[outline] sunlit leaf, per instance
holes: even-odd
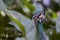
[[[17,24],[17,26],[21,29],[22,33],[25,38],[25,39],[30,40],[36,40],[36,28],[34,23],[31,19],[27,18],[20,13],[12,10],[11,11],[6,9],[6,7],[1,0],[0,1],[0,5],[3,5],[1,6],[0,7],[0,11],[1,9],[4,13],[8,14],[7,15],[11,20],[12,21],[16,24]]]
[[[26,3],[26,5],[30,10],[32,13],[34,10],[34,6],[32,4],[28,3]]]
[[[10,19],[18,25],[21,30],[24,37],[26,36],[25,28],[24,27],[19,20],[17,20],[14,16],[8,15]],[[14,14],[12,12],[9,14]]]
[[[31,0],[19,0],[22,2],[29,2]]]
[[[0,15],[0,34],[4,32],[5,27],[7,27],[9,21],[10,21],[8,17],[6,16],[4,17]]]
[[[11,15],[18,20],[19,20],[19,23],[20,21],[23,25],[26,31],[26,39],[29,40],[35,40],[36,35],[35,37],[36,34],[36,30],[35,25],[33,21],[31,19],[27,18],[21,14],[15,11],[11,11],[13,10],[9,11],[12,12]],[[33,35],[33,36],[32,37],[32,35]]]
[[[11,15],[10,16],[11,12],[10,12],[6,9],[6,5],[5,7],[2,1],[3,0],[0,0],[1,2],[2,7],[1,5],[0,7],[0,11],[2,8],[2,11],[6,13],[9,18],[17,24],[20,28],[22,32],[24,37],[25,37],[26,33],[25,32],[24,26],[15,18]]]

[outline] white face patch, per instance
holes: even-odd
[[[45,15],[43,14],[41,14],[41,16],[40,14],[38,18],[40,22],[44,20],[45,19]]]
[[[45,18],[45,12],[43,11],[38,11],[40,12],[36,12],[33,17],[33,19],[35,19],[37,21],[43,22]]]

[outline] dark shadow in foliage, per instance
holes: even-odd
[[[4,30],[4,29],[8,24],[10,20],[8,17],[8,16],[3,17],[3,16],[0,15],[0,32],[1,34]]]
[[[46,30],[50,28],[54,28],[56,24],[55,23],[55,22],[50,21],[52,20],[46,20],[48,21],[44,21],[43,24],[44,29]],[[54,27],[51,27],[52,26]]]
[[[53,30],[53,33],[51,37],[50,35],[50,40],[60,40],[60,34],[56,33],[56,30]]]
[[[54,11],[56,12],[60,10],[60,8],[59,4],[58,4],[52,0],[51,1],[51,3],[50,8]]]

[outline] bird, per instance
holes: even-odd
[[[46,33],[43,28],[43,21],[45,18],[45,12],[43,7],[41,3],[35,3],[35,8],[36,8],[34,12],[33,18],[35,22],[37,30],[38,38],[38,40],[49,40],[49,39]]]

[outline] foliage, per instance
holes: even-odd
[[[23,35],[26,38],[26,36],[28,33],[27,33],[25,28],[26,26],[25,24],[23,24],[25,20],[30,22],[31,21],[31,23],[29,23],[29,24],[32,24],[33,25],[33,24],[31,20],[32,19],[33,12],[35,8],[34,7],[33,4],[30,3],[30,0],[3,0],[3,2],[0,0],[0,11],[3,11],[5,13],[5,16],[1,15],[1,12],[0,12],[0,34],[3,32],[5,27],[8,26],[8,24],[10,21],[13,21],[14,23],[16,23],[21,30]],[[57,18],[57,14],[56,13],[57,11],[60,10],[60,8],[59,5],[54,2],[54,3],[52,2],[51,7],[50,7],[50,10],[47,10],[47,12],[46,12],[46,20],[44,21],[44,25],[43,25],[45,30],[47,30],[55,27],[55,21],[52,20],[52,19],[56,19]],[[56,29],[54,29],[54,33],[52,34],[52,36],[50,36],[50,40],[54,40],[55,37],[57,38],[57,36],[59,36],[60,34],[58,34],[55,32]],[[22,18],[20,18],[20,20],[18,20],[17,16],[14,16],[14,13],[19,12],[17,14],[19,13],[19,14],[22,14],[23,16],[20,15],[18,17],[22,17]],[[24,21],[21,22],[21,20],[24,20]],[[14,12],[15,10],[16,12]],[[26,17],[25,19],[24,17]],[[30,25],[29,25],[30,28]],[[31,29],[28,29],[31,30]],[[28,23],[26,22],[28,24]],[[54,26],[52,27],[52,26]],[[1,30],[3,30],[1,31]],[[26,10],[27,9],[27,10]],[[13,11],[13,12],[12,11]],[[49,12],[50,11],[50,12]],[[14,13],[13,12],[14,12]],[[26,19],[27,19],[27,20]],[[23,23],[22,23],[23,22]],[[27,26],[28,26],[28,25]],[[28,28],[28,27],[27,27]],[[28,31],[28,30],[27,30]],[[32,31],[33,32],[33,31]],[[30,32],[31,33],[31,32]],[[57,40],[57,39],[56,40]]]
[[[2,1],[2,0],[0,0],[0,5],[2,5],[2,6],[0,6],[0,11],[3,11],[6,14],[6,17],[4,17],[2,16],[0,17],[1,20],[0,21],[1,24],[0,26],[1,29],[0,29],[0,33],[2,33],[3,31],[1,31],[2,30],[5,28],[5,26],[7,26],[10,21],[13,21],[14,23],[16,23],[21,30],[23,35],[26,38],[26,31],[22,23],[12,15],[10,14],[13,14],[11,11],[8,10],[15,10],[23,14],[25,14],[26,17],[29,17],[27,16],[27,12],[24,12],[23,8],[26,6],[29,9],[30,12],[29,13],[31,13],[31,15],[34,9],[34,6],[30,4],[27,0],[24,1],[24,0],[20,0],[20,1],[19,0],[4,0]],[[30,15],[30,18],[33,17],[29,14],[28,15]],[[14,5],[16,5],[16,7],[14,8]],[[19,1],[19,2],[16,2],[16,1]],[[4,4],[4,3],[6,3]],[[8,7],[6,8],[6,7]],[[21,2],[20,2],[21,1]],[[20,9],[19,8],[20,8]],[[7,18],[8,17],[8,18]],[[5,22],[4,22],[5,21]]]

